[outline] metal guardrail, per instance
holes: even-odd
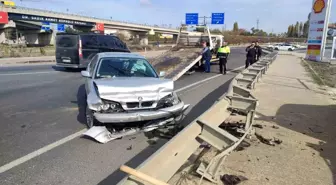
[[[218,154],[213,158],[208,165],[202,164],[202,162],[195,172],[202,176],[200,182],[205,178],[215,183],[219,181],[218,171],[226,158],[245,138],[254,134],[253,124],[258,102],[251,91],[255,88],[255,84],[267,71],[270,65],[277,57],[278,52],[271,52],[249,67],[241,72],[231,81],[230,86],[225,96],[217,101],[213,106],[191,123],[157,151],[149,158],[145,161],[135,170],[125,170],[124,164],[121,170],[131,174],[118,183],[118,185],[146,185],[154,181],[158,184],[166,184],[171,178],[200,146],[204,141],[213,147],[218,150]],[[218,127],[230,116],[232,112],[237,112],[246,117],[244,127],[238,131],[243,135],[240,137],[235,136],[225,130]]]

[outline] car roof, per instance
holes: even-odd
[[[98,57],[100,58],[111,57],[121,57],[136,58],[140,58],[145,59],[145,57],[141,55],[136,53],[120,52],[101,52],[103,53],[98,53]]]
[[[74,36],[78,35],[80,36],[84,35],[97,36],[107,36],[118,37],[115,35],[108,34],[104,35],[106,34],[92,33],[73,33],[61,32],[57,32],[56,35],[76,35]]]

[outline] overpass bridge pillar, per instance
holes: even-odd
[[[146,35],[142,36],[140,38],[140,45],[148,45],[148,36]]]
[[[178,38],[178,35],[177,34],[173,34],[173,43],[177,43],[176,42]]]
[[[133,45],[134,44],[138,45],[136,44],[143,45],[148,45],[148,35],[144,33],[138,34],[140,33],[135,33],[133,41]]]

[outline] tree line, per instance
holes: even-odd
[[[293,24],[288,26],[287,37],[304,38],[308,37],[309,27],[309,22],[307,19],[307,21],[303,23],[304,22],[298,22],[297,20],[296,24]]]
[[[252,36],[269,37],[281,37],[286,34],[282,34],[268,33],[267,32],[261,29],[257,29],[253,27],[249,30],[241,28],[239,28],[238,22],[234,22],[232,30],[226,30],[212,29],[211,32],[216,34],[220,34],[227,33],[234,35],[248,36]]]
[[[308,37],[309,29],[309,25],[311,13],[309,13],[305,22],[298,22],[297,20],[296,24],[289,25],[288,28],[287,33],[287,37],[302,38],[306,38]]]

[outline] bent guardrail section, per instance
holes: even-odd
[[[227,156],[248,136],[254,133],[253,127],[254,119],[258,101],[251,92],[255,88],[255,84],[267,71],[269,66],[277,57],[278,52],[271,52],[257,62],[245,69],[232,80],[228,92],[221,98],[209,109],[186,127],[145,161],[135,170],[129,169],[124,166],[120,169],[129,174],[131,174],[118,183],[118,185],[144,185],[153,183],[154,181],[158,184],[166,184],[171,179],[196,151],[200,148],[201,144],[205,142],[209,144],[214,148],[218,150],[218,154],[213,158],[208,165],[201,163],[198,167],[196,171],[201,177],[200,181],[204,178],[215,183],[219,182],[219,176],[218,171]],[[223,122],[229,118],[232,113],[237,113],[245,117],[244,127],[237,130],[241,135],[237,136],[224,129],[219,127]]]

